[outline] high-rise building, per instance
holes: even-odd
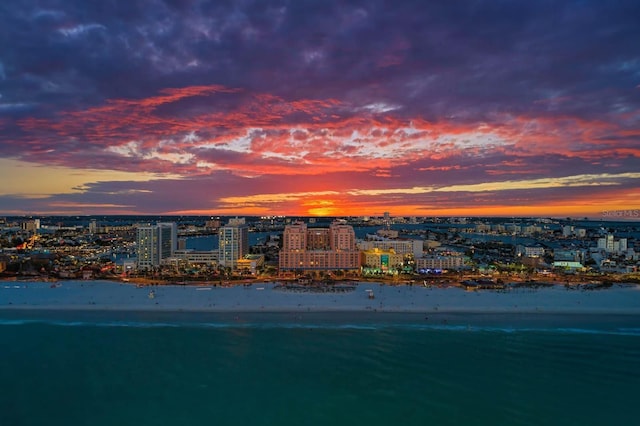
[[[383,221],[384,225],[387,229],[390,228],[391,222],[390,212],[384,212],[383,215]]]
[[[280,251],[279,264],[281,270],[298,271],[325,270],[354,270],[359,269],[359,251],[355,244],[355,234],[352,226],[337,222],[332,223],[329,228],[307,228],[307,225],[301,222],[297,222],[285,227],[283,238],[282,250]]]
[[[163,261],[172,257],[177,249],[177,227],[175,223],[158,223],[155,225],[143,225],[137,227],[137,263],[139,268],[144,269],[159,266]]]
[[[298,222],[286,226],[284,231],[282,248],[284,252],[285,251],[299,252],[305,250],[307,246],[307,227],[303,222]],[[313,238],[316,240],[318,238]]]
[[[236,268],[238,259],[242,258],[249,252],[248,228],[243,219],[230,219],[228,224],[219,229],[219,236],[218,261],[219,265],[226,267]]]
[[[606,237],[598,239],[597,244],[598,249],[604,250],[608,253],[618,253],[627,251],[628,247],[626,238],[615,240],[613,234],[608,234]]]
[[[40,228],[40,219],[32,219],[34,220],[29,220],[24,222],[21,224],[21,228],[26,231],[32,233],[37,233]]]
[[[157,224],[159,235],[159,245],[160,261],[172,257],[174,253],[177,248],[177,227],[175,223],[170,223],[167,222],[163,223],[159,223]]]
[[[155,260],[158,258],[157,239],[157,231],[155,226],[150,225],[146,226],[137,226],[137,266],[141,269],[147,269],[157,265],[159,262]]]

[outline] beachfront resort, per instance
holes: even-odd
[[[556,282],[589,284],[613,282],[637,282],[640,255],[635,250],[640,233],[638,222],[614,222],[564,219],[438,218],[393,217],[386,213],[379,217],[338,218],[238,217],[80,217],[0,218],[0,273],[4,279],[54,280],[77,279],[103,279],[129,281],[140,283],[207,283],[223,285],[238,283],[273,281],[294,281],[298,283],[329,283],[344,280],[418,284],[472,288],[500,288],[506,283]]]

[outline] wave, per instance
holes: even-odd
[[[525,333],[544,333],[567,334],[599,335],[640,336],[640,328],[636,327],[614,326],[609,325],[609,328],[599,328],[595,326],[582,327],[578,326],[538,326],[534,327],[521,325],[488,325],[433,323],[429,324],[417,323],[337,323],[314,321],[281,321],[263,322],[249,321],[238,317],[233,319],[214,321],[177,321],[173,322],[161,321],[117,320],[104,321],[100,320],[29,319],[0,319],[0,327],[13,326],[27,326],[36,324],[62,327],[139,328],[180,328],[203,329],[217,329],[298,330],[357,331],[369,332],[374,331],[395,331],[474,333],[498,333],[502,334]]]

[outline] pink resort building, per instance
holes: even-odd
[[[356,245],[355,234],[352,226],[338,222],[332,223],[329,228],[309,228],[304,222],[296,222],[285,227],[282,247],[279,257],[279,267],[281,271],[309,272],[314,271],[334,271],[338,270],[349,271],[359,270],[360,266],[359,251]]]

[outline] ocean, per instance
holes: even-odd
[[[640,321],[637,315],[584,315],[448,314],[370,313],[226,313],[0,310],[0,426],[56,425],[391,425],[588,425],[638,424],[637,396],[640,385]]]

